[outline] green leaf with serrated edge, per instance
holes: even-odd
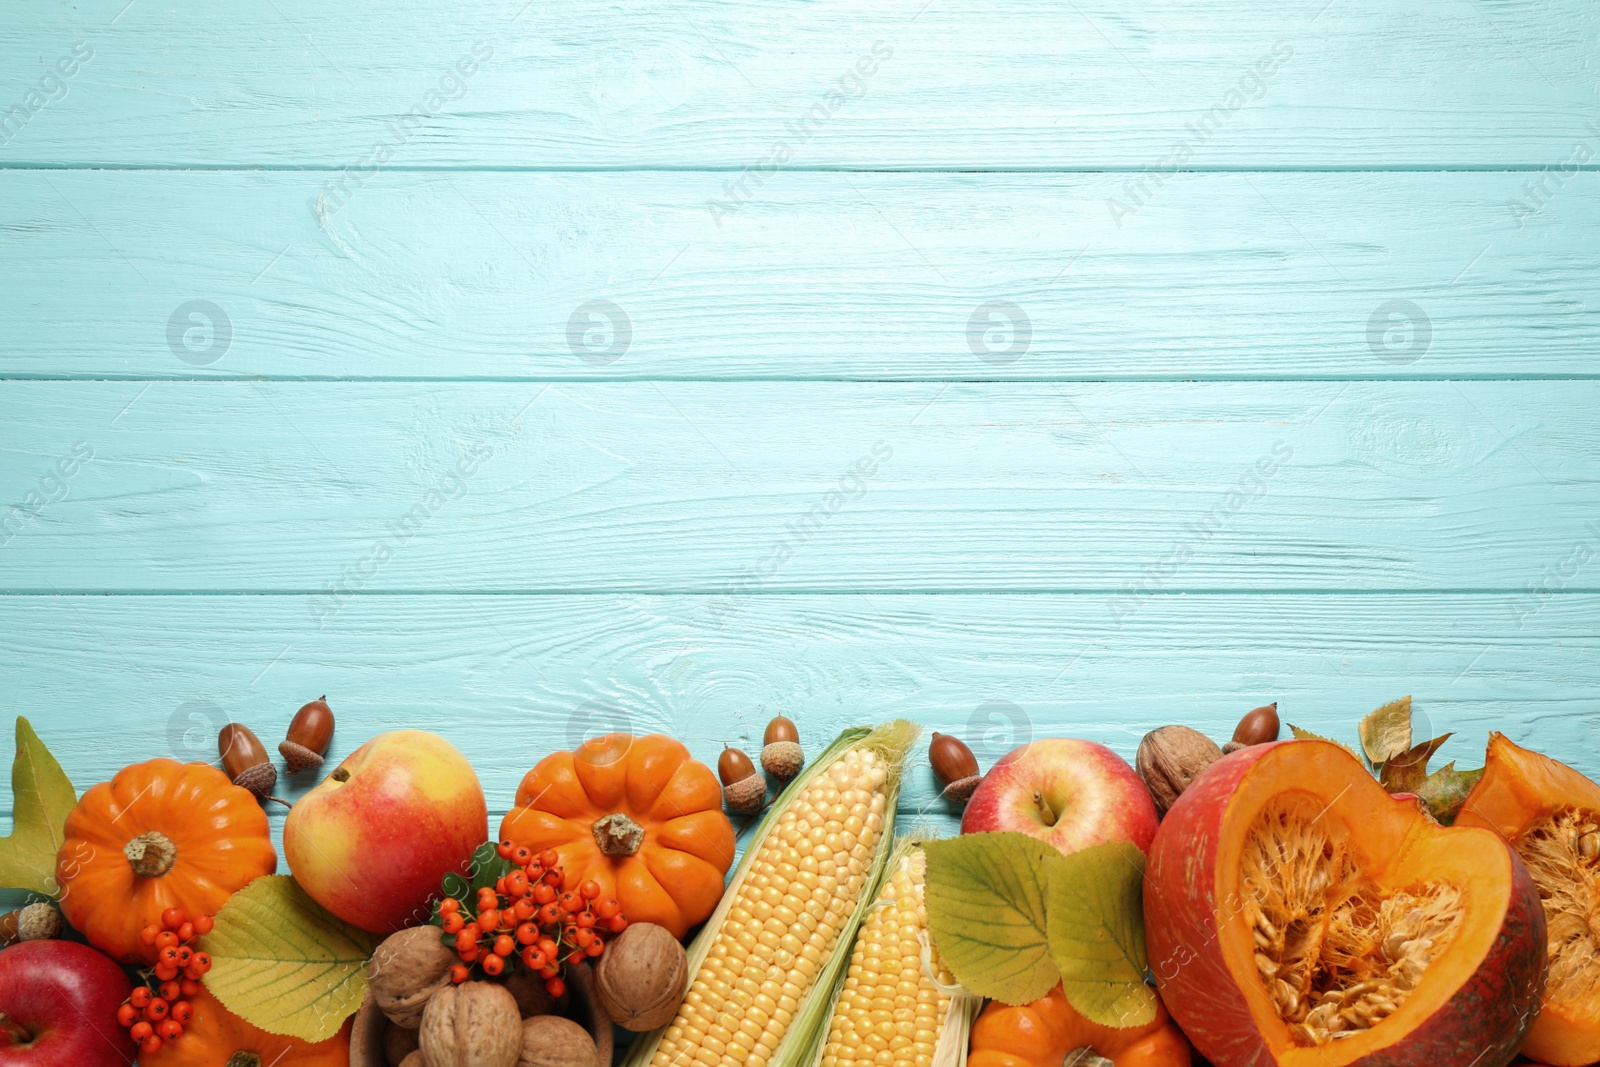
[[[1416,793],[1428,776],[1427,765],[1434,754],[1453,735],[1449,733],[1418,744],[1384,762],[1380,769],[1380,781],[1386,790],[1392,793]]]
[[[1315,740],[1324,741],[1336,745],[1348,752],[1357,759],[1361,759],[1360,755],[1350,746],[1331,738],[1320,735],[1291,724],[1288,725],[1293,738],[1303,740]]]
[[[378,938],[338,919],[314,902],[290,876],[261,876],[234,895],[215,917],[215,927],[200,943],[214,961],[204,984],[230,1011],[263,1030],[316,1043],[332,1037],[359,1007],[367,989],[367,966]]]
[[[1123,841],[1101,844],[1048,859],[1047,923],[1051,956],[1058,967],[1066,999],[1080,1014],[1100,1025],[1123,1028],[1148,1024],[1156,1017],[1156,995],[1144,979],[1148,968],[1142,907],[1142,886],[1146,856],[1132,843]]]
[[[1406,695],[1371,712],[1361,720],[1358,730],[1362,748],[1370,762],[1375,765],[1383,763],[1407,751],[1412,745],[1411,718],[1411,696]]]
[[[927,858],[925,890],[930,933],[941,959],[960,983],[977,994],[1012,1005],[1022,1005],[1042,997],[1060,981],[1060,974],[1050,956],[1046,918],[1047,860],[1060,855],[1051,845],[1023,833],[1003,831],[968,834],[949,840],[928,842],[924,847]]]
[[[0,840],[0,886],[55,896],[60,888],[55,879],[56,862],[64,840],[64,824],[77,799],[73,785],[25,717],[16,718],[16,752],[12,769],[14,825],[12,834]]]
[[[1443,825],[1451,825],[1474,786],[1483,775],[1484,768],[1458,772],[1453,761],[1430,774],[1417,791],[1430,813]]]

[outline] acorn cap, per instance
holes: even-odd
[[[763,768],[776,778],[785,783],[796,776],[805,764],[802,748],[797,742],[787,741],[777,741],[764,745],[760,759]]]
[[[276,768],[269,762],[248,767],[234,779],[234,784],[248,790],[260,800],[269,799],[278,777]]]
[[[764,803],[766,795],[766,783],[760,774],[753,773],[747,777],[723,787],[724,802],[728,809],[736,814],[750,815],[760,811]]]
[[[971,775],[952,782],[946,786],[941,795],[960,806],[965,806],[982,779],[982,775]]]
[[[320,768],[324,762],[324,757],[311,749],[292,741],[286,740],[279,743],[278,748],[285,761],[289,774],[298,774],[305,770]]]

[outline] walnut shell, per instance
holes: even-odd
[[[631,1031],[644,1032],[664,1025],[673,1019],[683,999],[688,974],[685,948],[663,927],[645,921],[629,925],[596,962],[594,972],[596,993],[602,1008],[615,1023]]]
[[[389,1067],[399,1067],[408,1056],[419,1049],[419,1034],[417,1030],[399,1026],[391,1021],[386,1021],[384,1025],[383,1042],[384,1058]]]
[[[420,1050],[409,1053],[401,1062],[397,1067],[427,1067],[427,1062]]]
[[[589,1033],[577,1023],[559,1016],[543,1015],[528,1018],[523,1022],[521,1050],[517,1061],[518,1067],[601,1067],[598,1049]]]
[[[438,990],[449,984],[449,969],[459,961],[455,953],[442,943],[440,929],[432,926],[419,926],[400,931],[385,939],[375,951],[369,966],[369,988],[377,1006],[394,1024],[411,1029],[419,1028],[425,1007]]]
[[[430,999],[423,1013],[420,1031],[420,1048],[427,1067],[516,1067],[522,1044],[522,1023],[515,999],[501,984],[484,981],[470,981],[459,985],[447,985]]]
[[[1159,813],[1164,815],[1187,786],[1223,754],[1219,746],[1198,731],[1186,726],[1172,725],[1148,733],[1140,743],[1136,757],[1137,770],[1144,781]]]

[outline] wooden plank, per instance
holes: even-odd
[[[32,721],[81,789],[131,761],[161,755],[214,760],[213,734],[225,717],[245,722],[273,745],[301,702],[327,692],[339,720],[330,756],[336,760],[379,730],[419,726],[446,735],[478,768],[493,812],[508,806],[520,777],[539,757],[601,728],[672,732],[709,762],[724,742],[753,747],[771,714],[791,714],[813,754],[843,726],[901,716],[969,739],[986,766],[1015,743],[1042,736],[1080,736],[1102,741],[1129,759],[1146,730],[1179,720],[1224,740],[1243,710],[1276,698],[1288,722],[1348,739],[1360,714],[1404,692],[1415,694],[1419,731],[1457,733],[1440,757],[1478,765],[1486,732],[1496,728],[1597,775],[1600,729],[1590,696],[1600,684],[1600,597],[1561,593],[1521,616],[1513,597],[1484,595],[1161,596],[1119,627],[1108,626],[1100,598],[1092,596],[795,596],[750,598],[724,626],[711,621],[703,596],[406,596],[358,598],[331,626],[317,630],[297,597],[0,597],[0,688]],[[951,829],[920,749],[908,773],[903,810],[918,821]],[[284,781],[279,795],[297,797],[307,784]]]
[[[1597,535],[1600,382],[954,384],[812,383],[473,383],[11,382],[0,394],[0,500],[14,505],[0,560],[0,591],[287,591],[311,594],[310,613],[336,615],[351,593],[598,591],[703,592],[734,602],[755,591],[1103,591],[1108,612],[1131,612],[1148,592],[1187,590],[1521,590],[1532,582],[1600,591],[1595,572],[1562,564]]]
[[[48,1],[19,6],[0,29],[0,67],[8,71],[3,108],[19,108],[3,158],[24,165],[317,166],[362,170],[376,166],[697,167],[1144,168],[1258,166],[1454,167],[1557,164],[1586,133],[1600,77],[1591,59],[1600,13],[1589,0],[1356,0],[1193,4],[1187,0],[1089,0],[1060,6],[1005,0],[957,4],[896,0],[885,3],[675,0],[628,4],[583,2],[556,10],[484,0],[461,0],[446,19],[426,0],[394,0],[362,11],[305,0],[249,0],[200,8],[119,0]],[[51,73],[78,45],[93,54],[64,80]]]
[[[1104,204],[1128,181],[1124,175],[977,175],[797,174],[719,228],[704,206],[720,177],[706,174],[382,174],[319,224],[316,174],[8,172],[0,176],[0,260],[9,281],[0,291],[0,376],[136,377],[1054,379],[1593,376],[1600,339],[1599,184],[1576,179],[1517,219],[1510,201],[1529,203],[1523,174],[1187,174],[1158,189],[1118,227]]]

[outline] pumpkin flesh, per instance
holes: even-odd
[[[1217,762],[1179,798],[1158,833],[1147,874],[1145,903],[1150,959],[1165,1001],[1199,1050],[1219,1067],[1274,1063],[1282,1067],[1433,1067],[1453,1063],[1503,1067],[1514,1054],[1538,1001],[1542,978],[1543,915],[1529,874],[1497,836],[1476,830],[1441,828],[1411,799],[1391,798],[1354,757],[1329,742],[1298,740],[1246,748]]]
[[[1523,1046],[1523,1054],[1553,1067],[1580,1067],[1600,1060],[1600,786],[1559,761],[1519,747],[1499,733],[1490,737],[1484,774],[1467,798],[1455,825],[1482,826],[1507,839],[1525,863],[1542,896],[1548,931],[1547,957],[1548,973],[1544,1004]]]
[[[536,850],[557,849],[572,885],[590,879],[600,882],[603,896],[616,895],[629,922],[655,922],[681,940],[691,927],[707,918],[720,900],[736,844],[731,824],[722,811],[722,786],[708,767],[691,759],[685,745],[662,735],[609,734],[584,743],[575,751],[554,753],[541,760],[525,777],[518,790],[515,807],[502,820],[499,837]],[[624,840],[629,825],[642,832],[635,840]]]

